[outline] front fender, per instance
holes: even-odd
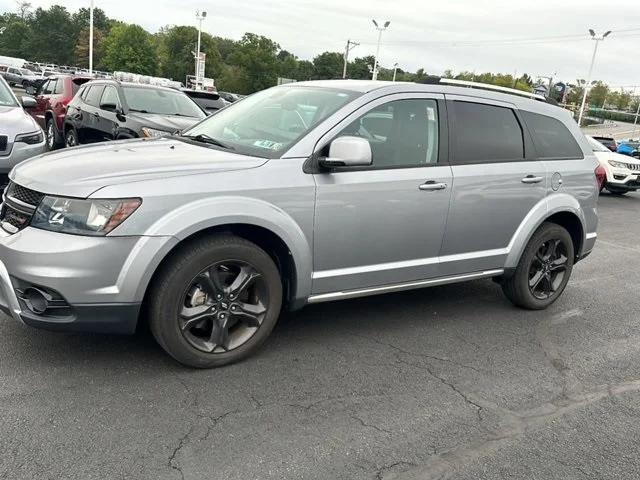
[[[530,211],[519,226],[509,244],[505,268],[516,268],[519,261],[529,241],[533,234],[545,220],[556,213],[567,212],[575,215],[581,222],[583,234],[586,230],[586,222],[584,212],[576,198],[568,194],[562,193],[555,193],[546,197],[535,205]]]
[[[297,274],[296,295],[299,300],[310,296],[312,273],[312,249],[310,243],[299,224],[281,208],[260,199],[231,196],[223,196],[198,200],[181,206],[165,215],[147,229],[144,236],[161,237],[173,237],[179,242],[198,232],[213,227],[234,224],[246,224],[264,228],[274,233],[286,244],[292,256]],[[152,266],[154,272],[162,259]]]

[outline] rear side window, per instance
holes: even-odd
[[[84,99],[87,104],[92,106],[99,107],[100,101],[101,96],[104,88],[104,86],[100,85],[92,85],[84,95]]]
[[[571,158],[580,159],[584,158],[582,150],[571,133],[562,122],[554,118],[544,115],[523,111],[522,113],[524,120],[532,133],[534,145],[538,155],[541,158]]]
[[[524,145],[523,132],[519,122],[513,110],[508,108],[470,102],[454,101],[452,105],[454,116],[453,149],[454,162],[460,164],[488,163],[510,161],[524,160]]]
[[[60,78],[60,79],[57,80],[55,89],[54,93],[56,94],[60,94],[64,93],[64,80]]]
[[[42,93],[45,94],[52,94],[55,90],[57,81],[58,80],[54,79],[53,80],[49,80],[43,87]]]
[[[72,93],[75,95],[80,87],[80,86],[89,81],[89,79],[79,78],[77,78],[72,80]]]

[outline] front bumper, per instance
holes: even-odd
[[[627,169],[611,168],[607,173],[607,177],[605,186],[611,186],[620,189],[631,191],[640,189],[640,171],[632,171]]]
[[[0,229],[0,309],[16,320],[33,327],[69,331],[87,331],[103,333],[134,333],[146,286],[157,262],[152,261],[167,243],[168,237],[90,237],[61,234],[28,227],[12,236]],[[25,299],[25,291],[29,288],[35,288],[53,296],[56,307],[41,314],[34,313]]]
[[[14,167],[21,162],[28,159],[46,152],[46,145],[44,139],[40,144],[30,145],[23,143],[12,143],[8,145],[9,153],[4,155],[0,156],[0,174],[8,174],[11,170]]]

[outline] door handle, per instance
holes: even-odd
[[[444,183],[432,181],[428,181],[423,184],[419,185],[419,190],[424,191],[434,191],[443,190],[447,188],[447,183]]]
[[[527,184],[534,184],[542,182],[544,178],[540,176],[528,175],[522,179],[521,182]]]

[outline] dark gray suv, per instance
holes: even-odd
[[[284,85],[260,92],[229,106],[178,136],[117,142],[71,149],[25,162],[12,170],[0,217],[0,307],[18,321],[38,328],[133,333],[143,314],[160,345],[179,362],[196,367],[220,366],[248,356],[266,340],[283,308],[294,310],[310,304],[484,278],[496,279],[516,306],[542,310],[560,297],[576,263],[590,253],[596,240],[597,210],[596,158],[570,113],[529,94],[445,85],[352,81],[322,81]]]

